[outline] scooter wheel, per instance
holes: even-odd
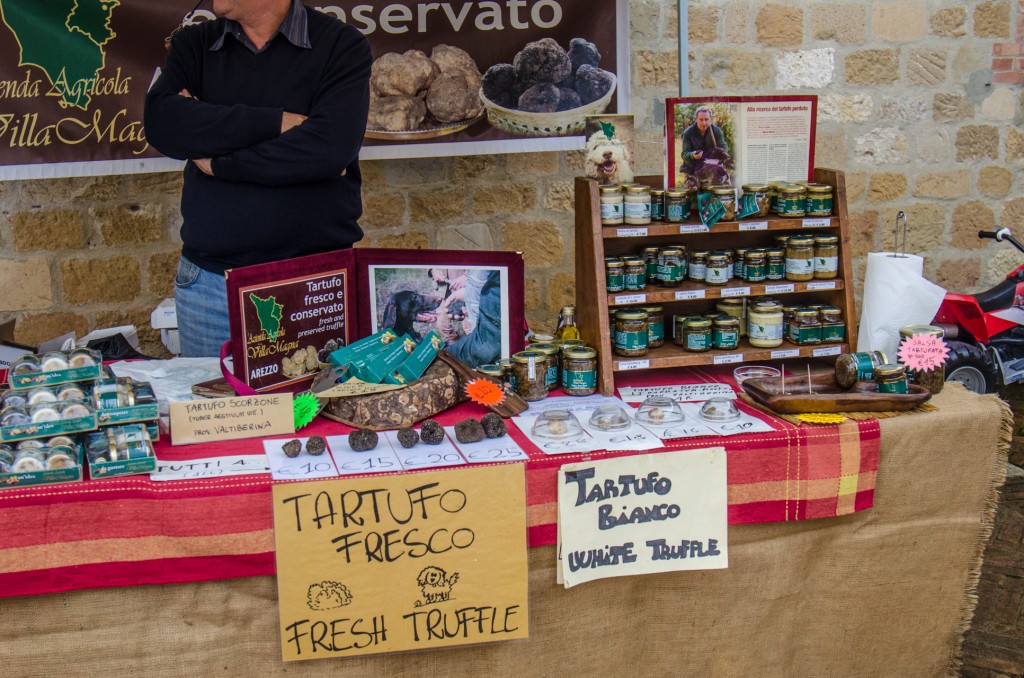
[[[996,369],[987,353],[980,348],[974,345],[956,341],[948,341],[949,352],[945,367],[945,381],[955,381],[960,383],[970,390],[980,394],[996,392],[997,380]]]

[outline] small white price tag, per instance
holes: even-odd
[[[738,231],[749,231],[768,230],[768,221],[758,221],[756,222],[739,222]]]
[[[648,234],[648,228],[619,228],[616,233],[617,237],[646,237]]]
[[[738,354],[716,355],[713,360],[715,365],[738,363],[743,362],[743,353]]]
[[[701,289],[702,290],[696,290],[680,291],[675,293],[675,300],[682,300],[703,299],[706,297],[705,290]]]
[[[636,360],[634,361],[619,361],[616,365],[616,369],[622,371],[649,369],[649,360]]]
[[[840,355],[842,352],[842,346],[832,346],[828,347],[817,348],[812,351],[812,355],[815,357],[820,357]]]
[[[827,218],[804,218],[802,226],[805,228],[812,228],[829,227],[831,224],[831,218],[825,217]]]
[[[720,296],[724,298],[726,297],[747,296],[751,294],[751,287],[733,287],[731,288],[727,287],[722,289],[721,288]]]
[[[679,232],[682,234],[699,233],[705,233],[711,231],[708,227],[702,224],[684,224],[680,226]]]
[[[777,359],[794,358],[799,357],[800,353],[799,349],[793,349],[789,350],[778,350],[772,351],[770,355],[771,359]]]
[[[646,302],[646,294],[634,294],[632,295],[620,295],[615,297],[615,301],[616,305],[620,305],[644,303]]]
[[[807,283],[806,288],[808,290],[834,290],[837,286],[835,281],[826,281],[822,282],[815,282]]]
[[[777,284],[775,285],[769,285],[765,287],[765,294],[780,294],[791,293],[795,291],[795,284]]]

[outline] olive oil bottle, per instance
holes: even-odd
[[[571,339],[575,340],[580,338],[579,330],[575,322],[575,308],[572,304],[562,308],[554,335],[556,341]]]

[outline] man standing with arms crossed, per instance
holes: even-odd
[[[349,247],[363,237],[357,221],[362,211],[358,154],[366,125],[372,57],[368,43],[357,30],[295,0],[213,0],[213,11],[219,19],[184,28],[173,37],[164,69],[146,97],[145,124],[148,143],[170,157],[187,160],[181,202],[183,248],[174,282],[182,356],[216,356],[229,337],[224,270]]]

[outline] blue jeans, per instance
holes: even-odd
[[[222,344],[230,339],[230,333],[227,309],[226,286],[224,275],[206,271],[182,256],[179,261],[174,283],[176,311],[182,357],[219,357]]]

